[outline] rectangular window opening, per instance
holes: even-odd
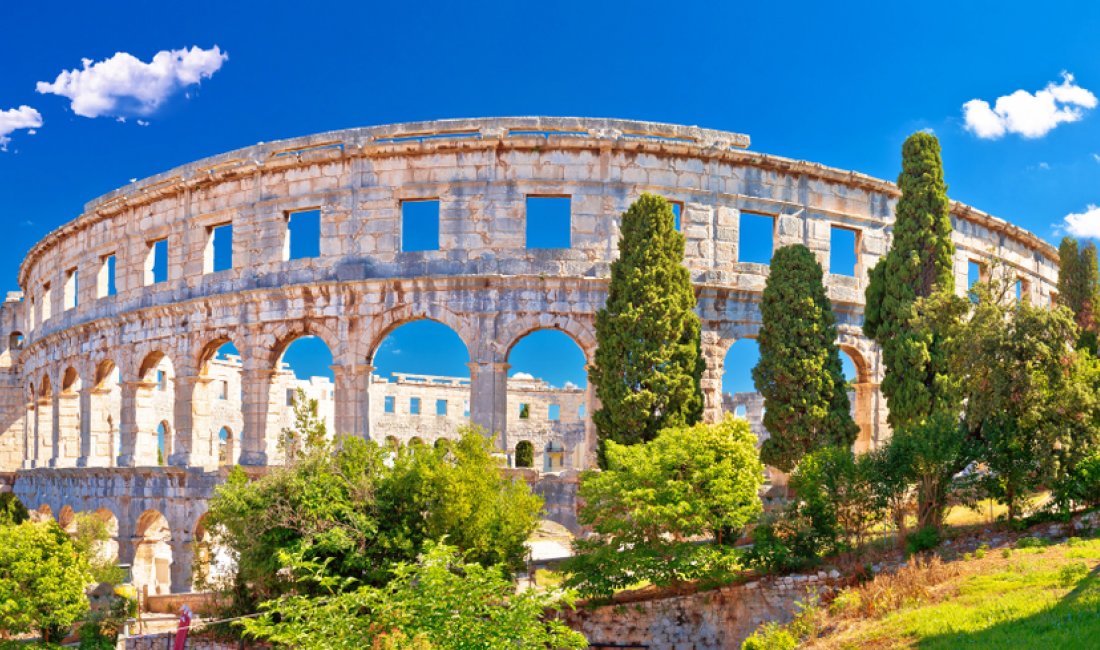
[[[99,271],[97,277],[97,297],[101,298],[115,295],[117,293],[116,284],[116,255],[112,253],[101,257]]]
[[[674,217],[674,227],[678,232],[682,232],[682,225],[683,203],[678,201],[670,201]]]
[[[220,400],[224,401],[228,400],[229,390],[229,383],[226,379],[221,382],[221,388],[219,398]]]
[[[586,416],[586,405],[582,404],[578,406],[577,414],[579,419],[584,419]]]
[[[401,201],[401,250],[407,252],[440,250],[440,203],[438,199],[411,199]]]
[[[969,260],[967,272],[967,288],[969,297],[972,302],[977,302],[978,298],[977,294],[974,290],[974,285],[986,281],[986,271],[984,263],[974,260]]]
[[[149,243],[149,248],[146,261],[145,276],[145,286],[167,281],[168,279],[168,239],[161,239]]]
[[[769,265],[773,253],[774,243],[775,218],[769,215],[742,211],[740,215],[739,232],[739,262],[745,262]]]
[[[157,390],[162,392],[167,390],[167,378],[166,373],[162,370],[158,370],[156,373],[156,378]]]
[[[410,400],[410,414],[415,415],[420,415],[421,411],[421,399],[418,397],[411,397]]]
[[[436,399],[436,416],[447,416],[447,400],[443,399]]]
[[[571,197],[535,196],[526,196],[526,248],[531,249],[556,249],[571,248]]]
[[[529,404],[525,403],[521,403],[519,406],[519,412],[518,414],[520,419],[530,419],[530,408]]]
[[[233,223],[226,223],[207,228],[207,244],[204,254],[204,273],[213,273],[228,270],[233,267]]]
[[[389,414],[395,413],[395,396],[384,396],[384,413]]]
[[[854,277],[858,275],[859,263],[859,248],[860,235],[859,231],[844,227],[831,225],[829,271],[832,274],[850,276]]]
[[[40,322],[44,323],[46,321],[51,317],[52,303],[52,298],[51,285],[48,283],[44,283],[41,302],[41,313]]]
[[[296,393],[295,389],[287,389],[286,394],[286,406],[291,407],[295,404]]]
[[[469,418],[470,416],[469,400],[464,400],[464,413],[463,417]]]
[[[548,407],[548,421],[560,421],[560,404],[550,404]]]
[[[66,277],[64,286],[63,303],[63,309],[68,310],[76,307],[78,303],[78,271],[75,267],[66,271]]]
[[[311,209],[287,213],[287,226],[284,255],[286,260],[314,258],[320,256],[320,209]]]

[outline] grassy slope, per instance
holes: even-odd
[[[869,619],[842,616],[832,617],[830,634],[808,645],[815,648],[1039,648],[1046,650],[1069,648],[1100,648],[1100,539],[1071,544],[1063,544],[1042,548],[1013,550],[1008,558],[998,549],[990,550],[983,559],[965,560],[961,574],[931,588],[927,601],[909,604],[880,617]],[[1089,571],[1063,580],[1063,566],[1083,563]]]

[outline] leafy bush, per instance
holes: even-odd
[[[580,480],[578,518],[581,524],[593,527],[595,537],[574,542],[576,554],[562,568],[570,574],[567,584],[590,596],[604,596],[645,580],[659,586],[697,579],[716,581],[730,577],[738,565],[738,552],[731,547],[741,529],[763,510],[758,493],[764,473],[755,448],[755,437],[744,420],[728,417],[718,424],[665,429],[654,440],[629,446],[606,440],[605,454],[608,470],[585,473]],[[713,544],[699,544],[702,537],[713,539]]]
[[[1054,483],[1053,490],[1053,499],[1063,511],[1069,511],[1072,503],[1085,504],[1091,507],[1100,506],[1100,451],[1095,451],[1082,459],[1064,476]]]
[[[773,622],[769,622],[761,625],[741,644],[741,650],[796,650],[798,643],[796,639],[785,627]]]
[[[927,526],[908,535],[906,539],[906,552],[910,555],[930,550],[938,546],[941,540],[939,530],[933,526]]]
[[[0,630],[13,635],[36,632],[46,641],[59,641],[75,622],[90,609],[84,589],[93,579],[86,560],[67,536],[53,520],[41,523],[26,521],[18,525],[0,527]]]
[[[1084,561],[1078,561],[1063,566],[1059,571],[1059,583],[1064,589],[1073,586],[1087,575],[1089,571],[1088,567]]]
[[[1047,541],[1038,537],[1022,537],[1017,540],[1015,545],[1017,549],[1038,548],[1043,547],[1047,545]]]
[[[16,525],[20,524],[29,518],[29,512],[23,503],[11,492],[0,493],[0,525]]]
[[[859,592],[853,589],[844,589],[837,594],[829,606],[830,613],[834,615],[838,615],[856,611],[860,609],[862,602],[862,598]]]

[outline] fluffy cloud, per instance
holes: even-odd
[[[990,139],[1000,138],[1007,133],[1015,133],[1027,138],[1042,137],[1061,123],[1074,122],[1082,119],[1086,111],[1097,106],[1097,98],[1092,92],[1077,85],[1072,74],[1063,71],[1061,83],[1052,82],[1043,89],[1034,93],[1018,90],[1009,95],[999,97],[992,107],[986,100],[972,99],[962,106],[967,129],[981,138]]]
[[[183,88],[199,83],[202,79],[211,77],[229,57],[216,46],[206,50],[196,46],[186,49],[157,52],[148,64],[128,53],[120,52],[110,58],[97,62],[83,58],[83,69],[62,71],[52,83],[40,81],[36,87],[37,93],[61,95],[71,100],[72,110],[79,115],[92,118],[103,116],[122,117],[130,115],[148,116],[173,94]]]
[[[34,134],[36,129],[43,125],[42,115],[35,109],[25,104],[19,107],[6,110],[0,110],[0,151],[6,151],[11,140],[10,136],[15,130],[27,129],[30,134]]]
[[[1083,213],[1072,213],[1065,216],[1063,222],[1061,229],[1070,235],[1077,238],[1083,238],[1100,239],[1100,206],[1089,204]]]
[[[524,372],[517,372],[512,375],[512,379],[528,380],[532,380],[536,378],[532,374]]]

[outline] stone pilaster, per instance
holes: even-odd
[[[271,404],[271,385],[274,372],[271,368],[257,367],[246,361],[241,373],[242,389],[242,410],[244,429],[240,434],[241,452],[239,460],[240,465],[268,465],[273,459],[277,432],[269,431]]]
[[[121,395],[121,407],[119,428],[120,444],[120,453],[117,459],[117,467],[137,467],[138,427],[138,392],[146,383],[139,381],[125,381],[120,383]]]
[[[701,380],[701,386],[704,402],[703,421],[709,423],[718,422],[723,417],[722,390],[725,357],[728,347],[722,345],[718,335],[713,332],[704,332],[702,336],[701,350],[705,363],[705,367]]]
[[[473,362],[468,364],[471,371],[471,421],[484,430],[486,434],[495,436],[498,449],[509,450],[507,435],[507,372],[511,365],[501,362]]]
[[[95,442],[93,438],[93,426],[94,414],[92,409],[94,386],[82,387],[79,393],[79,410],[82,415],[79,424],[79,434],[80,440],[79,455],[75,464],[79,467],[87,467],[92,466],[93,450]]]
[[[51,467],[71,467],[75,465],[79,451],[82,424],[81,411],[81,395],[74,392],[62,392],[57,395],[56,401],[55,430],[55,445],[51,462]]]
[[[349,435],[359,437],[365,440],[370,440],[370,384],[374,367],[368,364],[353,364],[349,365],[332,365],[335,378],[334,398],[335,404],[335,428],[334,435]]]

